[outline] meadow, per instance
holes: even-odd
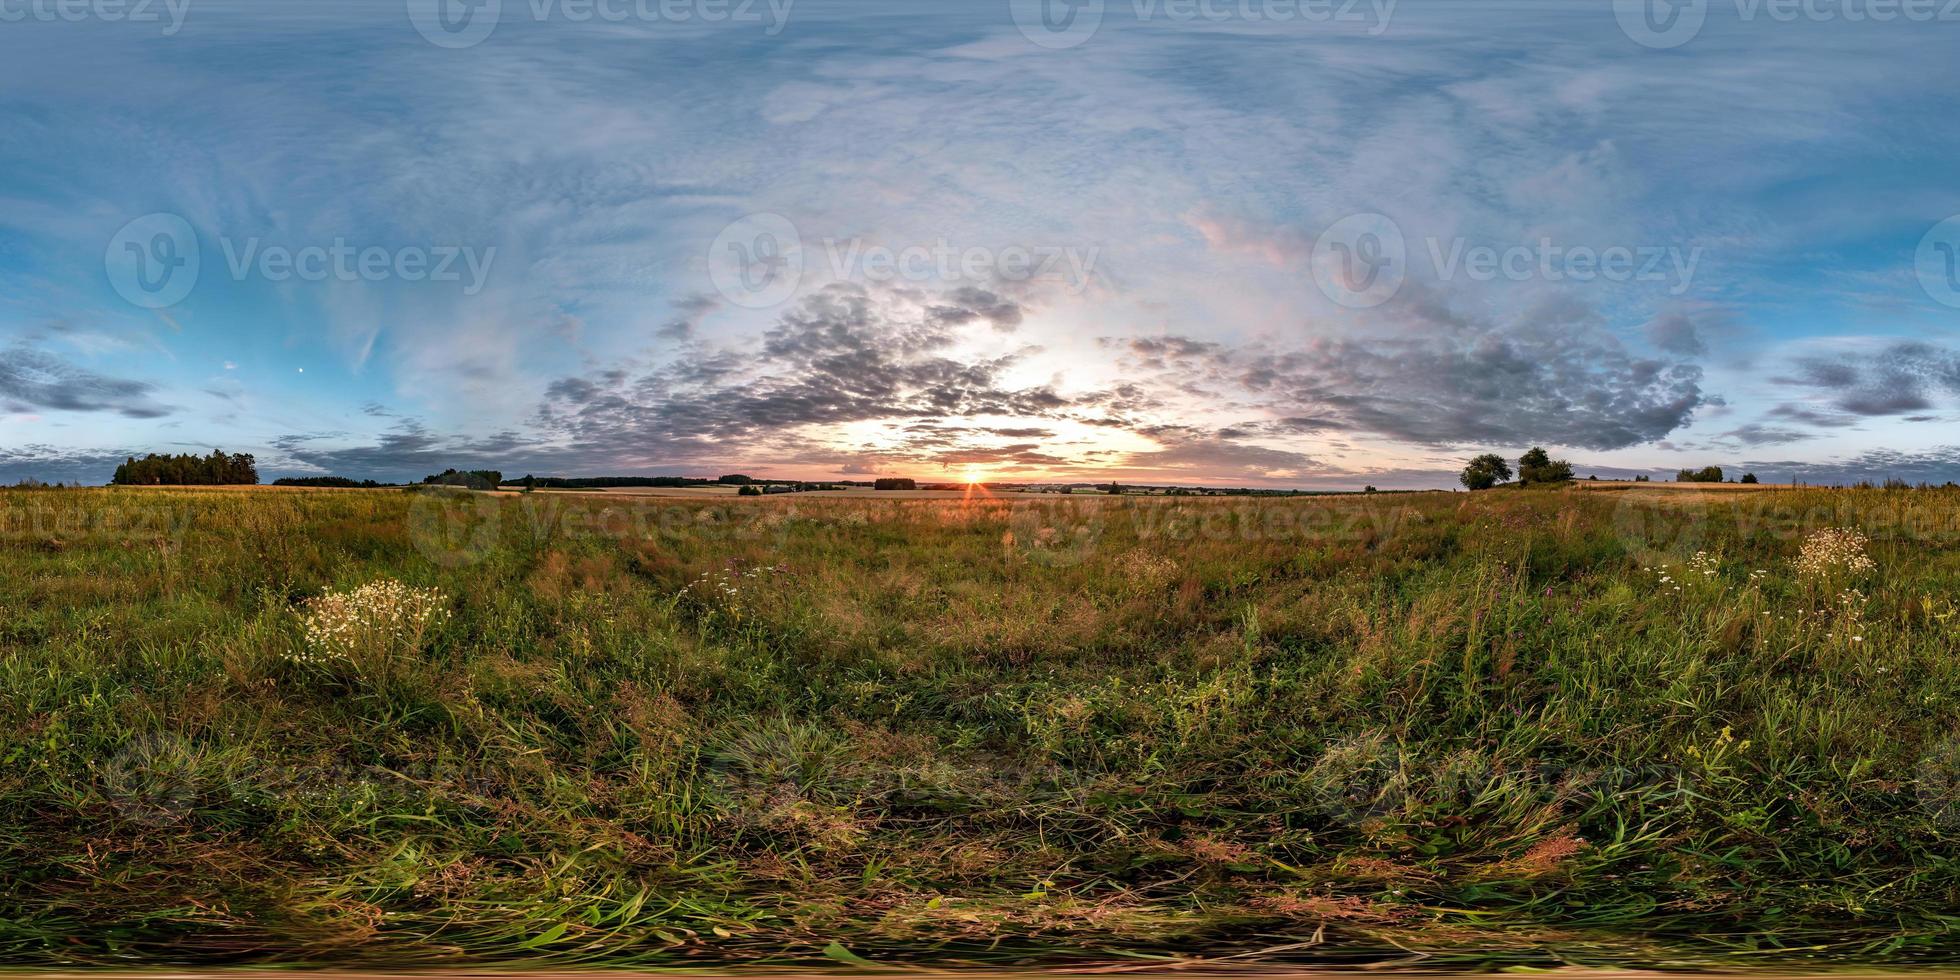
[[[128,489],[0,491],[0,962],[13,965],[316,963],[383,965],[1075,964],[1150,961],[1713,966],[1960,962],[1960,491],[1792,490],[1721,494],[1543,489],[1290,499],[1085,497],[649,499],[386,490],[243,492]]]

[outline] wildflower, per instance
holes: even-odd
[[[307,648],[298,658],[312,663],[355,659],[365,654],[385,654],[401,648],[416,649],[427,631],[442,624],[449,616],[447,595],[437,588],[417,589],[392,580],[385,579],[342,592],[328,592],[308,602],[301,621]]]
[[[1867,537],[1856,529],[1842,528],[1826,528],[1811,533],[1802,544],[1796,566],[1799,577],[1807,579],[1828,579],[1840,576],[1854,576],[1876,571],[1876,564],[1866,553]]]

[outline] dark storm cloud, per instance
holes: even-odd
[[[1453,315],[1437,304],[1417,304],[1418,318],[1381,337],[1315,339],[1300,349],[1264,355],[1181,338],[1154,338],[1129,345],[1139,367],[1166,365],[1194,383],[1226,379],[1259,397],[1282,418],[1324,428],[1367,433],[1424,445],[1540,443],[1604,450],[1653,441],[1684,425],[1709,399],[1700,390],[1701,371],[1697,365],[1636,357],[1598,324],[1596,315],[1581,307],[1555,302],[1540,306],[1515,323],[1492,325]]]
[[[286,435],[272,441],[274,451],[260,466],[269,475],[289,472],[323,474],[388,481],[412,481],[451,467],[509,469],[523,457],[551,459],[551,454],[509,431],[478,439],[458,439],[431,433],[420,421],[402,418],[394,431],[384,434],[373,445],[338,448],[319,447],[314,444],[334,437],[332,433]]]
[[[990,291],[974,287],[962,287],[947,294],[942,301],[928,306],[927,312],[935,323],[950,325],[959,325],[979,321],[989,322],[997,331],[1010,332],[1021,324],[1025,312],[1021,304]]]
[[[42,409],[82,412],[113,412],[129,418],[150,419],[168,415],[173,410],[153,400],[154,386],[148,383],[99,375],[69,363],[52,354],[20,345],[0,352],[0,408],[20,412]]]
[[[1923,412],[1935,406],[1935,397],[1960,395],[1960,352],[1921,342],[1901,342],[1874,353],[1849,352],[1830,356],[1812,356],[1796,359],[1794,374],[1777,378],[1782,384],[1813,389],[1830,398],[1833,407],[1855,416],[1889,416]]]
[[[1293,404],[1345,418],[1350,428],[1416,443],[1437,445],[1471,442],[1538,443],[1607,450],[1655,440],[1686,424],[1703,401],[1698,366],[1633,357],[1607,334],[1548,325],[1544,329],[1431,336],[1364,343],[1327,341],[1283,362],[1286,378],[1274,385],[1290,394]]]
[[[1892,415],[1925,410],[1931,407],[1932,403],[1917,391],[1873,389],[1859,393],[1848,395],[1837,402],[1838,407],[1853,414],[1868,416]]]
[[[1781,460],[1747,462],[1744,466],[1769,480],[1783,481],[1795,478],[1808,483],[1848,485],[1863,481],[1878,483],[1888,479],[1899,479],[1911,483],[1941,483],[1960,480],[1960,446],[1944,446],[1918,452],[1875,450],[1855,456],[1826,462]]]
[[[0,484],[12,484],[29,479],[50,483],[80,483],[86,485],[106,484],[112,477],[115,467],[132,455],[141,455],[132,451],[107,452],[91,450],[76,450],[44,444],[31,444],[13,448],[0,447]]]
[[[619,376],[562,379],[550,385],[540,418],[547,430],[580,446],[667,450],[689,456],[740,445],[802,426],[993,415],[1044,418],[1069,406],[1070,402],[1045,387],[1011,388],[998,383],[1000,374],[1015,362],[1014,356],[962,361],[944,353],[958,337],[954,325],[984,319],[998,325],[1019,307],[982,290],[958,289],[943,302],[914,305],[856,286],[837,286],[818,292],[783,314],[763,338],[757,358],[747,361],[720,353],[712,365],[692,356],[630,382]]]

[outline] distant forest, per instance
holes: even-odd
[[[259,481],[255,459],[251,454],[229,454],[214,450],[209,456],[148,454],[141,459],[130,457],[115,470],[111,483],[118,485],[256,485]]]
[[[725,485],[743,486],[766,481],[739,474],[729,474],[715,479],[669,476],[645,477],[544,477],[526,476],[520,483],[527,486],[555,489],[633,488],[653,487],[658,488],[695,487]]]
[[[389,486],[371,479],[359,480],[335,476],[320,476],[318,477],[287,477],[273,481],[274,486],[329,488],[354,488],[371,489]]]
[[[501,471],[489,470],[479,470],[461,471],[451,468],[442,473],[425,477],[422,482],[425,485],[454,486],[478,490],[494,490],[502,484],[503,478]]]

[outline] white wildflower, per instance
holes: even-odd
[[[343,592],[328,592],[308,602],[301,619],[307,647],[299,659],[314,663],[356,659],[364,655],[383,655],[400,650],[418,648],[427,631],[442,624],[449,615],[447,595],[437,588],[417,589],[393,580],[384,579]]]

